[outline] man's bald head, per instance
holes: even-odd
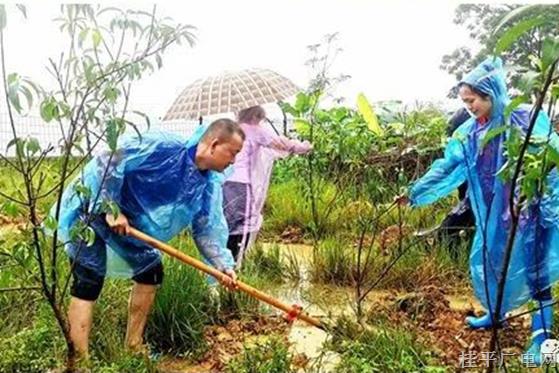
[[[220,141],[226,142],[227,141],[236,134],[240,136],[243,141],[245,140],[245,135],[238,123],[230,119],[225,118],[221,118],[216,120],[209,125],[208,128],[202,137],[201,142],[211,141],[216,138]]]
[[[200,140],[197,152],[197,164],[203,169],[212,169],[220,172],[233,163],[237,154],[242,148],[243,143],[245,139],[245,135],[240,126],[235,121],[224,118],[212,122]]]

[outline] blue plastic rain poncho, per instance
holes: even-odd
[[[226,248],[228,230],[222,209],[222,186],[225,176],[217,171],[199,171],[194,163],[195,148],[206,129],[201,127],[189,140],[174,134],[152,131],[140,136],[123,136],[113,157],[107,151],[91,160],[63,194],[59,224],[59,234],[62,241],[66,243],[66,251],[71,258],[100,275],[131,277],[145,271],[160,262],[160,252],[138,240],[113,233],[108,227],[100,211],[102,200],[114,201],[133,227],[162,241],[167,241],[190,225],[195,242],[205,260],[220,270],[232,268],[234,263],[231,254]],[[71,230],[79,219],[87,223],[96,233],[95,243],[89,247],[83,242],[71,242]],[[76,192],[76,186],[81,184],[90,189],[91,195],[87,198]],[[105,183],[101,183],[106,170]]]
[[[410,203],[414,206],[422,206],[432,203],[449,194],[467,179],[468,185],[468,195],[476,220],[476,231],[470,254],[470,268],[475,294],[484,307],[494,313],[498,283],[502,270],[502,264],[511,222],[509,210],[510,182],[505,182],[496,174],[506,162],[505,141],[510,134],[510,128],[516,127],[526,134],[530,119],[530,107],[520,107],[512,112],[506,131],[495,137],[484,147],[481,143],[487,132],[505,123],[504,111],[510,101],[507,93],[501,59],[488,58],[461,81],[489,95],[492,102],[492,113],[487,123],[482,126],[476,118],[470,119],[458,128],[446,146],[443,159],[435,161],[428,172],[410,188]],[[520,220],[506,280],[502,309],[503,314],[525,303],[531,297],[549,288],[559,277],[559,259],[557,247],[559,243],[559,179],[555,169],[548,175],[546,192],[521,211]],[[559,150],[559,139],[552,129],[545,113],[540,112],[531,138],[547,139],[550,135],[550,145]]]

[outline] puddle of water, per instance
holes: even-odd
[[[264,250],[268,250],[277,245],[283,258],[287,261],[295,259],[300,271],[300,279],[297,283],[289,282],[284,284],[272,286],[264,290],[287,304],[295,304],[301,306],[310,316],[320,319],[331,319],[344,315],[355,317],[354,303],[355,289],[348,287],[339,287],[331,285],[317,284],[311,284],[309,277],[309,267],[311,263],[313,254],[313,247],[309,245],[263,244]],[[339,362],[340,358],[336,352],[325,352],[323,346],[329,337],[327,333],[300,320],[296,320],[291,329],[288,338],[291,344],[291,348],[294,353],[303,354],[319,366],[313,366],[311,371],[322,372],[331,372]],[[382,299],[392,293],[388,291],[372,291],[367,298],[365,308],[374,300]]]
[[[323,351],[323,346],[329,337],[327,333],[315,327],[307,325],[300,320],[293,325],[289,334],[288,339],[291,344],[291,348],[294,353],[303,354],[314,364],[311,371],[320,372],[330,372],[334,370],[335,366],[339,363],[340,359],[339,354],[330,351],[328,352]]]
[[[466,311],[473,310],[476,312],[482,312],[483,310],[482,306],[472,294],[462,294],[460,295],[447,295],[444,297],[448,300],[450,309],[456,311]]]
[[[354,313],[355,295],[355,289],[348,287],[342,287],[324,284],[311,284],[309,276],[309,267],[312,260],[313,251],[313,247],[309,245],[279,244],[262,244],[264,250],[268,250],[277,245],[280,249],[281,254],[286,261],[291,257],[295,257],[299,266],[300,274],[300,280],[297,282],[289,282],[279,285],[273,285],[265,289],[266,292],[288,304],[295,304],[300,306],[308,313],[312,316],[319,317],[328,317]],[[390,291],[380,290],[374,290],[367,297],[366,303],[383,298],[391,293]]]

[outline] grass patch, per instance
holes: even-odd
[[[210,300],[207,278],[199,271],[171,257],[164,256],[163,260],[165,272],[163,284],[157,293],[153,310],[149,319],[147,329],[147,341],[158,350],[176,355],[200,355],[206,348],[203,334],[204,327],[211,322],[215,311]],[[199,256],[195,247],[190,237],[183,235],[174,240],[171,245],[195,257]]]
[[[285,342],[282,341],[280,337],[272,337],[264,342],[258,343],[254,346],[246,347],[240,355],[230,361],[225,370],[229,373],[284,373],[297,372],[291,367],[293,358]]]
[[[276,243],[265,249],[262,245],[257,243],[249,252],[243,264],[242,271],[261,278],[271,282],[283,282],[286,266],[281,256],[280,248]]]
[[[309,271],[311,281],[317,283],[326,283],[338,285],[352,285],[354,282],[353,276],[356,266],[353,253],[347,242],[343,239],[337,238],[331,238],[320,242],[318,246],[314,250]]]
[[[421,345],[417,340],[417,336],[413,332],[387,324],[375,325],[373,329],[364,331],[352,321],[346,318],[340,318],[337,322],[333,339],[330,344],[330,349],[339,353],[341,360],[334,371],[344,373],[399,372],[414,372],[437,373],[447,372],[445,368],[431,366],[431,357],[425,346]]]

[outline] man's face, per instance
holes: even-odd
[[[214,139],[210,145],[211,149],[211,169],[221,172],[230,165],[234,163],[236,156],[242,148],[243,141],[239,134],[235,134],[226,141],[221,141],[218,139]]]

